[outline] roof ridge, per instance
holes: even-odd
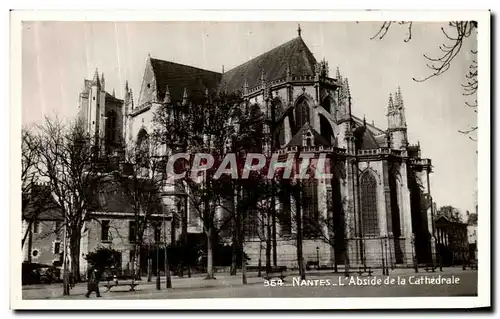
[[[265,55],[277,50],[286,45],[297,40],[302,40],[302,42],[304,42],[301,37],[296,37],[275,47],[258,55],[247,61],[232,68],[225,72],[225,73],[229,73],[235,69],[241,67],[250,63],[260,58]],[[307,47],[307,45],[303,44]]]
[[[186,64],[169,61],[151,57],[150,59],[153,60],[169,63],[174,64],[180,66],[186,67],[199,70],[202,71],[209,72],[217,74],[222,74],[219,72],[213,71],[190,65]]]

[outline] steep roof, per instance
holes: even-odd
[[[267,81],[271,81],[286,77],[287,65],[290,69],[291,75],[314,75],[314,69],[316,64],[316,60],[312,53],[304,42],[301,37],[297,37],[245,63],[230,70],[222,75],[222,85],[227,85],[228,92],[234,92],[242,90],[246,79],[249,89],[260,84],[263,69],[264,76]]]
[[[154,203],[158,205],[157,210],[161,210],[161,199],[157,196],[155,187],[149,179],[142,179],[136,176],[130,178],[126,175],[119,173],[117,173],[101,181],[102,184],[99,189],[100,191],[95,194],[96,197],[93,203],[92,211],[97,212],[128,213],[133,213],[133,202],[130,196],[134,195],[134,193],[143,191],[148,195],[152,194],[153,198],[150,204]]]
[[[163,100],[165,94],[166,86],[168,85],[172,100],[177,101],[182,100],[185,88],[188,90],[189,99],[194,102],[204,99],[206,88],[210,91],[215,91],[219,84],[221,79],[221,74],[219,73],[185,65],[167,61],[151,58],[151,63],[156,80],[156,85],[158,93],[158,99]]]
[[[52,195],[49,187],[45,185],[34,185],[30,193],[22,195],[22,218],[29,220],[33,219],[45,221],[58,220],[63,220],[63,214],[58,205],[55,201]]]

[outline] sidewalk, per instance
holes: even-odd
[[[230,276],[229,273],[215,273],[215,280],[208,280],[204,279],[205,274],[197,274],[190,278],[186,276],[181,278],[174,276],[171,278],[173,291],[181,291],[200,290],[218,288],[242,287],[241,271],[235,276]],[[62,298],[62,284],[58,284],[23,286],[23,299],[39,299]],[[434,272],[427,272],[423,269],[419,269],[418,275],[413,268],[399,268],[389,271],[390,276],[432,275],[447,274],[445,275],[458,274],[462,274],[465,272],[475,272],[475,270],[468,270],[464,271],[461,267],[449,267],[440,272],[438,267]],[[137,293],[144,293],[148,292],[152,294],[162,293],[166,292],[166,280],[164,276],[161,279],[161,290],[156,290],[156,277],[152,277],[151,283],[146,280],[136,281],[139,284],[136,288]],[[306,272],[306,278],[309,279],[344,276],[343,271],[334,274],[332,270],[311,270]],[[75,298],[79,299],[83,298],[87,290],[87,283],[78,283],[70,292],[70,296],[65,298]],[[111,292],[106,292],[104,285],[107,282],[101,282],[100,287],[101,294],[109,296],[110,295],[128,293],[129,287],[127,286],[113,287]],[[257,276],[257,272],[252,272],[247,274],[247,281],[248,285],[263,285],[264,278]],[[287,271],[285,281],[291,282],[293,277],[298,276],[298,271]],[[372,276],[382,276],[382,269],[375,269]],[[351,276],[358,276],[356,267],[351,270]],[[93,293],[91,298],[95,298],[95,293]],[[366,273],[361,276],[367,276]]]

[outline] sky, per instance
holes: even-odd
[[[477,48],[476,37],[468,38],[447,73],[420,83],[413,81],[413,77],[421,78],[429,74],[424,53],[435,57],[439,52],[439,44],[448,43],[441,30],[447,23],[413,23],[411,42],[404,42],[407,30],[404,26],[394,25],[382,40],[370,40],[380,27],[381,22],[300,22],[303,40],[318,60],[327,59],[332,78],[337,67],[349,81],[352,98],[352,113],[383,129],[387,128],[386,112],[389,94],[400,86],[405,104],[409,143],[414,144],[420,142],[423,157],[432,159],[431,194],[438,207],[451,205],[462,211],[475,211],[474,193],[477,188],[477,143],[457,131],[477,125],[477,116],[464,102],[461,84],[465,83],[465,76],[472,58],[469,50]],[[106,91],[111,92],[115,89],[117,98],[123,98],[125,83],[127,79],[137,101],[148,53],[152,57],[221,72],[223,67],[227,71],[297,36],[297,22],[23,22],[22,39],[22,125],[30,125],[41,122],[46,115],[71,118],[77,113],[79,93],[83,90],[84,78],[91,79],[96,68],[105,74]]]

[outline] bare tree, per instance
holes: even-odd
[[[133,251],[131,263],[132,268],[132,272],[136,278],[140,278],[141,252],[145,246],[145,234],[147,230],[152,224],[152,220],[155,214],[158,215],[165,214],[161,199],[161,194],[165,184],[165,166],[166,164],[164,156],[158,156],[159,149],[157,143],[144,132],[144,134],[139,134],[139,139],[127,149],[122,172],[116,172],[114,176],[115,186],[121,190],[125,201],[130,204],[131,209],[133,216],[130,227],[129,239],[133,244]]]
[[[463,51],[463,46],[465,41],[471,38],[475,40],[473,36],[477,33],[478,25],[478,21],[449,21],[446,27],[440,27],[443,35],[445,43],[439,46],[440,54],[433,56],[424,53],[424,57],[427,61],[427,66],[430,71],[429,75],[418,78],[414,77],[413,80],[417,82],[423,82],[443,74],[448,71],[458,54]],[[467,98],[473,98],[472,102],[466,99],[465,104],[473,109],[477,114],[477,99],[476,95],[478,86],[478,80],[477,53],[477,49],[473,49],[469,51],[473,56],[470,63],[469,70],[465,76],[465,84],[462,84],[463,90],[463,95]],[[378,30],[371,39],[383,39],[393,25],[400,25],[407,28],[407,35],[404,40],[405,43],[410,42],[412,38],[413,21],[387,21],[382,23]],[[475,141],[475,138],[470,135],[477,131],[477,125],[474,125],[467,129],[458,132],[468,135],[470,139]]]
[[[66,257],[66,244],[69,244],[69,252],[71,259],[71,272],[74,279],[79,281],[80,277],[79,267],[81,234],[84,223],[89,217],[89,211],[94,206],[98,187],[106,174],[102,172],[103,165],[99,158],[98,150],[95,146],[95,138],[86,132],[83,122],[79,120],[66,124],[58,119],[46,118],[44,123],[38,126],[39,159],[37,165],[37,174],[48,183],[54,199],[58,206],[64,219],[64,243],[63,252]],[[69,294],[68,279],[65,272],[64,281],[64,294]],[[65,258],[63,267],[66,266],[67,258]]]
[[[30,206],[35,207],[35,212],[28,220],[27,218],[28,224],[22,238],[22,247],[23,247],[28,236],[31,232],[32,223],[36,220],[37,214],[41,211],[36,207],[42,207],[37,203],[33,203],[34,199],[36,201],[39,197],[34,194],[34,187],[38,180],[38,176],[36,173],[36,166],[38,162],[39,141],[30,129],[26,128],[22,128],[21,135],[21,182],[22,204],[22,216],[24,218]]]
[[[181,103],[175,104],[167,96],[162,106],[156,113],[154,118],[155,126],[155,135],[160,136],[159,140],[165,147],[165,152],[171,154],[181,151],[186,151],[192,154],[210,154],[215,161],[219,164],[227,150],[228,142],[232,140],[235,130],[231,120],[235,115],[241,101],[238,96],[219,94],[210,96],[207,91],[205,102],[201,104],[191,103],[186,100]],[[227,178],[213,179],[217,166],[202,171],[199,175],[195,176],[187,172],[184,177],[174,182],[175,187],[187,199],[190,210],[196,213],[203,226],[203,230],[207,238],[207,279],[214,279],[213,262],[213,253],[214,241],[220,231],[231,219],[226,218],[222,223],[217,219],[217,212],[221,209],[228,211],[226,202],[234,200],[232,183]],[[184,163],[185,168],[192,163]]]

